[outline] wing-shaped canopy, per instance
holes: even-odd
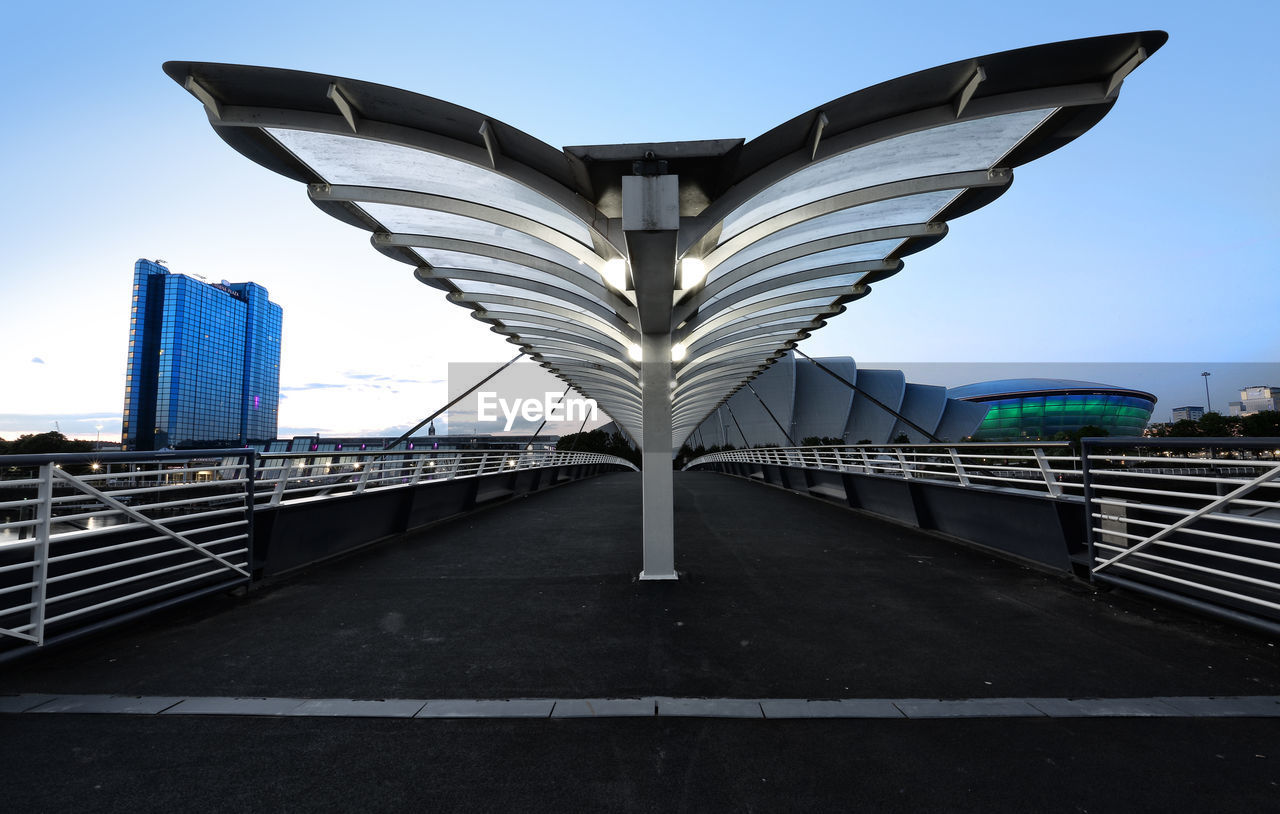
[[[877,85],[806,113],[747,143],[739,140],[554,148],[502,122],[448,103],[390,87],[312,73],[222,64],[170,62],[164,70],[202,102],[218,135],[250,159],[307,185],[311,201],[335,218],[371,231],[374,248],[414,267],[418,280],[439,289],[599,405],[643,445],[639,307],[669,297],[672,350],[672,442],[677,446],[716,408],[798,342],[903,267],[903,258],[943,238],[948,221],[985,205],[1008,189],[1014,168],[1068,143],[1102,118],[1114,103],[1123,78],[1166,41],[1163,32],[1142,32],[1045,45],[958,62]],[[668,281],[638,280],[630,267],[629,244],[622,226],[624,176],[674,175],[678,180],[680,213],[675,267]]]

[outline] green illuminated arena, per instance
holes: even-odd
[[[984,441],[1050,440],[1060,433],[1072,433],[1086,426],[1099,427],[1112,436],[1139,436],[1147,425],[1157,400],[1155,396],[1143,391],[1092,382],[1054,379],[1009,379],[972,384],[948,390],[948,397],[988,405],[989,410],[973,439]]]

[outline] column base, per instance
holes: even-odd
[[[642,569],[638,577],[639,581],[646,581],[667,580],[674,581],[679,579],[677,572],[672,572],[664,574],[660,573],[650,574]]]

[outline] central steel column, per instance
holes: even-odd
[[[642,359],[640,367],[643,419],[642,486],[643,512],[643,569],[638,577],[642,580],[677,579],[674,564],[674,528],[672,442],[671,333],[645,333],[642,338]]]
[[[671,324],[680,210],[677,175],[655,173],[622,177],[622,218],[641,331],[640,381],[642,408],[642,435],[643,569],[638,577],[642,580],[675,580],[674,547]]]

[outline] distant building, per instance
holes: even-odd
[[[1250,386],[1239,390],[1241,401],[1229,402],[1229,413],[1233,416],[1245,416],[1264,411],[1280,411],[1280,387],[1274,386]]]
[[[1205,415],[1205,408],[1198,406],[1187,406],[1183,407],[1172,408],[1172,422],[1176,422],[1184,420],[1199,421]]]
[[[173,274],[157,262],[140,259],[135,265],[122,439],[129,450],[151,450],[169,447],[236,446],[276,438],[278,420],[280,344],[282,309],[268,300],[268,290],[252,282],[210,284],[185,275]]]
[[[1100,383],[1068,380],[1032,378],[982,382],[949,389],[948,397],[989,405],[989,411],[973,438],[982,441],[1050,440],[1060,432],[1075,432],[1087,426],[1099,427],[1113,436],[1140,436],[1149,421],[1157,399],[1151,393]]]

